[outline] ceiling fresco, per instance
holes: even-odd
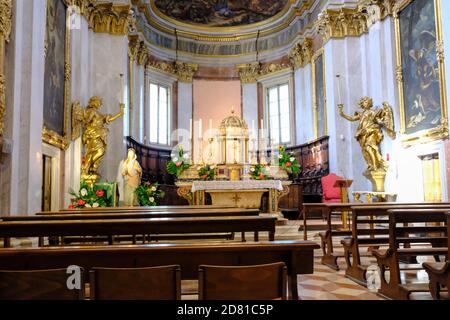
[[[211,27],[227,27],[247,25],[257,23],[274,17],[285,9],[290,0],[188,0],[153,0],[159,11],[165,15],[181,22]]]

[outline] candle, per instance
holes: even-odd
[[[202,119],[200,119],[199,122],[199,138],[201,139],[203,137],[202,132]]]
[[[337,80],[337,84],[338,98],[338,104],[342,104],[341,87],[341,77],[340,75],[336,75]]]
[[[233,110],[231,111],[233,115],[235,111],[234,112],[234,107],[233,105],[231,109]]]
[[[194,119],[190,118],[190,122],[189,133],[189,140],[192,140],[192,134],[193,124],[193,120]]]
[[[120,100],[119,98],[120,103],[123,103],[124,99],[124,87],[123,74],[119,74],[120,80],[120,92],[119,90],[120,94]]]
[[[212,139],[212,119],[209,119],[209,138]]]

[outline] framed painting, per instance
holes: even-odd
[[[326,97],[325,68],[324,51],[322,48],[312,57],[312,73],[313,95],[313,107],[314,129],[315,137],[317,138],[328,135],[327,122]]]
[[[419,143],[424,143],[448,137],[448,120],[446,104],[444,62],[442,47],[442,34],[440,12],[440,0],[403,0],[396,3],[394,9],[397,55],[397,79],[399,90],[399,100],[401,120],[401,134],[403,135],[402,144],[406,147]]]
[[[68,147],[69,141],[67,134],[68,128],[68,111],[70,80],[71,76],[70,71],[70,31],[67,25],[68,8],[66,4],[65,0],[47,0],[46,32],[45,45],[45,64],[44,87],[44,101],[43,110],[44,116],[43,141],[64,150]]]

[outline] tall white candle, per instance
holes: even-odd
[[[192,138],[193,123],[193,119],[191,118],[190,119],[189,135],[189,140],[193,139]]]
[[[202,138],[203,137],[202,126],[202,119],[200,119],[199,122],[199,138]]]
[[[336,75],[337,81],[338,100],[338,104],[342,104],[342,100],[341,85],[341,77],[340,75]]]
[[[124,76],[123,74],[119,74],[120,82],[120,97],[119,101],[120,103],[124,103],[124,81],[123,76]]]

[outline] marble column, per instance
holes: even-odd
[[[311,64],[308,64],[302,68],[297,69],[294,74],[295,84],[294,96],[296,109],[296,129],[297,135],[296,140],[297,144],[302,144],[310,141],[314,139],[313,118],[312,93],[312,85]]]
[[[91,95],[99,96],[103,98],[103,106],[101,112],[106,114],[115,114],[120,111],[119,105],[125,99],[120,95],[123,90],[120,78],[120,74],[124,75],[125,92],[124,97],[128,96],[128,83],[127,79],[128,57],[128,40],[126,36],[113,36],[108,34],[98,33],[90,33],[91,58],[90,65],[91,89]],[[129,134],[129,118],[126,116],[120,118],[109,126],[108,146],[105,158],[100,168],[101,179],[104,181],[116,181],[118,166],[120,162],[126,155],[126,146],[124,137]]]
[[[186,146],[189,146],[189,138],[190,120],[193,119],[193,84],[185,82],[178,82],[178,127],[177,138],[178,142]]]
[[[42,166],[42,139],[43,115],[44,72],[45,66],[44,51],[46,16],[46,0],[29,1],[25,0],[15,0],[13,4],[13,38],[8,48],[8,69],[12,75],[7,94],[8,108],[5,120],[5,137],[12,142],[12,152],[5,157],[4,164],[2,168],[3,172],[9,172],[9,176],[5,176],[6,181],[2,181],[2,199],[8,198],[6,202],[2,201],[2,212],[17,215],[32,214],[41,210]]]
[[[91,49],[90,36],[91,30],[89,30],[88,23],[85,17],[81,15],[80,20],[79,29],[73,29],[71,32],[71,87],[70,106],[75,101],[79,101],[84,108],[87,105],[91,95],[90,61],[91,55],[90,56]],[[71,142],[65,153],[64,172],[64,186],[62,191],[64,194],[64,207],[67,207],[70,203],[69,189],[77,191],[80,185],[81,166],[81,162],[83,147],[81,137]]]

